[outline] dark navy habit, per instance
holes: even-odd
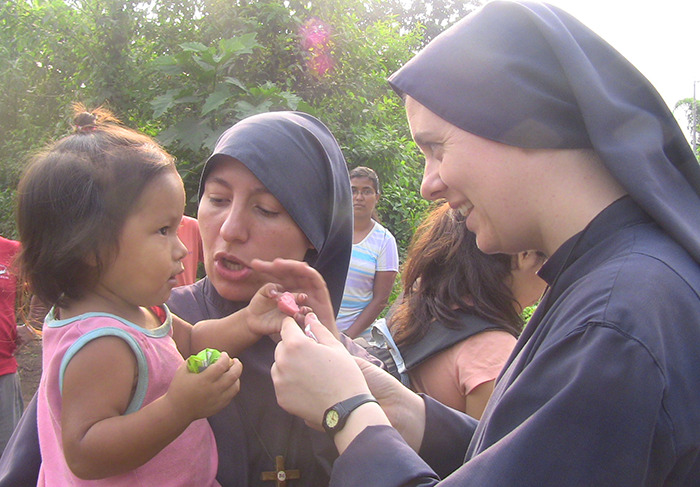
[[[480,422],[424,396],[427,414],[424,441],[416,454],[393,429],[384,425],[366,428],[334,463],[330,486],[543,486],[700,486],[700,167],[670,111],[648,81],[607,43],[564,11],[544,4],[493,0],[440,35],[388,80],[401,96],[408,95],[437,115],[464,130],[500,143],[526,148],[593,149],[628,195],[613,203],[551,255],[540,273],[550,287],[527,326],[497,383],[492,397]]]
[[[339,309],[352,247],[352,200],[347,166],[336,140],[325,126],[314,117],[300,112],[271,112],[246,118],[223,133],[202,172],[200,196],[208,173],[213,165],[221,163],[223,155],[242,162],[280,202],[317,250],[307,255],[306,260],[320,272],[328,286],[335,311]],[[261,480],[261,473],[275,471],[275,457],[284,456],[285,468],[300,471],[300,480],[286,480],[288,487],[327,485],[332,461],[337,455],[334,445],[324,434],[307,427],[302,420],[285,412],[277,403],[270,372],[274,359],[275,341],[265,336],[238,355],[244,365],[240,392],[226,408],[208,419],[215,433],[219,455],[218,480],[223,487],[244,486],[272,486],[274,482]],[[224,317],[247,304],[225,301],[205,277],[193,285],[174,289],[168,304],[173,312],[192,324],[205,319]]]

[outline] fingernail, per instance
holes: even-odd
[[[310,326],[311,325],[307,324],[304,329],[305,334],[309,337],[311,338],[318,343],[318,340],[314,333],[311,331]]]

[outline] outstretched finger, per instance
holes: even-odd
[[[281,283],[286,288],[290,290],[324,288],[325,282],[320,274],[313,268],[306,263],[295,260],[277,258],[271,262],[254,259],[250,262],[250,266],[257,271],[271,278],[270,280]]]

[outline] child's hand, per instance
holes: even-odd
[[[248,330],[252,333],[261,336],[278,334],[281,329],[283,319],[287,316],[292,316],[299,322],[303,323],[304,315],[311,310],[306,306],[299,306],[306,298],[304,294],[295,295],[284,291],[279,284],[267,283],[259,289],[245,309],[246,313],[245,320]],[[294,310],[292,304],[297,307]]]
[[[305,316],[309,313],[313,311],[310,307],[304,305],[308,298],[305,293],[299,293],[295,294],[287,291],[281,293],[278,291],[272,291],[272,296],[276,299],[278,309],[287,316],[294,318],[299,325],[303,327],[304,325]]]
[[[178,368],[165,396],[167,400],[172,402],[175,409],[190,417],[190,421],[211,416],[225,407],[240,390],[240,383],[239,379],[242,372],[242,363],[237,359],[230,359],[226,352],[222,352],[220,358],[200,373],[196,374],[189,371],[185,362]]]
[[[298,293],[297,302],[302,302],[307,308],[302,310],[302,315],[294,317],[299,324],[303,323],[303,317],[309,310],[308,308],[312,309],[319,319],[337,338],[339,334],[335,325],[335,315],[326,283],[320,273],[304,262],[278,258],[271,262],[255,259],[249,264],[252,268],[271,277],[270,281],[278,283],[286,290]],[[280,286],[275,286],[274,289],[281,291]]]

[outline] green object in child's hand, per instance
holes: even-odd
[[[199,373],[205,370],[209,366],[218,360],[221,354],[218,350],[209,348],[207,348],[195,355],[191,355],[187,360],[187,366],[189,371],[195,373]]]

